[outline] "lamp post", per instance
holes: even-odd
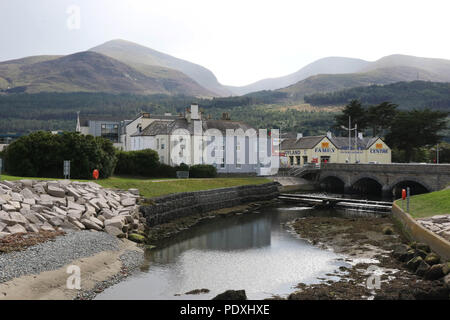
[[[349,144],[348,150],[349,154],[348,157],[348,161],[350,164],[350,160],[351,142],[351,131],[354,130],[355,130],[355,137],[356,135],[357,125],[356,123],[354,128],[351,128],[351,116],[349,116],[349,124],[348,128],[344,126],[341,125],[341,128],[345,130],[348,130]],[[355,163],[356,161],[356,152],[355,154]]]

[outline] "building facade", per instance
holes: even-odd
[[[301,166],[311,163],[323,163],[327,162],[336,163],[371,163],[386,164],[391,163],[392,155],[391,150],[381,138],[377,137],[367,138],[360,135],[356,137],[351,137],[349,142],[349,137],[335,137],[330,132],[325,135],[304,137],[299,133],[296,138],[288,138],[283,140],[280,147],[280,152],[282,156],[280,159],[282,166]]]
[[[183,162],[189,165],[196,164],[213,164],[219,173],[252,174],[271,174],[273,165],[261,160],[269,158],[274,163],[273,146],[270,138],[265,140],[262,145],[258,140],[258,133],[256,129],[242,122],[229,120],[228,114],[224,114],[220,120],[213,120],[209,118],[204,118],[196,105],[192,105],[184,114],[174,115],[169,114],[161,115],[152,115],[148,113],[142,113],[132,120],[117,119],[83,118],[78,117],[77,124],[77,131],[83,134],[88,134],[105,137],[111,140],[117,148],[126,151],[135,151],[147,149],[155,150],[159,156],[160,162],[171,166],[178,165]],[[278,169],[279,161],[277,157],[276,161]]]

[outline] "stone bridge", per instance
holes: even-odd
[[[322,166],[315,170],[315,180],[322,184],[333,180],[342,183],[346,193],[356,189],[364,188],[371,185],[378,186],[384,196],[388,196],[392,194],[396,188],[403,188],[408,186],[418,188],[428,192],[440,190],[450,184],[450,164],[349,164],[328,163],[320,165]],[[301,177],[312,173],[312,169],[306,169],[302,171],[297,171],[296,176]]]

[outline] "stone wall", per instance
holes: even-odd
[[[146,200],[152,204],[140,206],[140,211],[146,219],[148,227],[168,222],[175,219],[206,212],[239,205],[250,202],[270,200],[278,196],[280,183],[272,182],[267,184],[255,185],[250,185],[194,192],[180,193]]]
[[[433,251],[437,253],[446,260],[450,260],[450,242],[440,236],[429,230],[425,228],[414,219],[408,214],[402,210],[399,206],[394,203],[392,210],[394,220],[398,223],[402,230],[404,234],[408,239],[413,241],[422,242],[428,244]]]

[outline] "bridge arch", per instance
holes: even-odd
[[[319,183],[320,187],[326,191],[342,193],[344,193],[346,186],[346,182],[345,184],[346,179],[343,176],[335,174],[328,174],[324,175],[321,175],[319,179]]]
[[[431,192],[434,190],[433,188],[421,179],[416,179],[418,178],[407,176],[409,177],[401,177],[395,180],[391,184],[390,183],[388,188],[390,192],[392,192],[393,195],[398,197],[402,194],[400,193],[402,188],[410,187],[411,189],[411,194],[417,194]]]
[[[369,194],[374,195],[382,195],[384,183],[380,178],[374,175],[368,174],[365,173],[352,178],[350,182],[350,186],[352,191],[362,194],[367,195]]]

